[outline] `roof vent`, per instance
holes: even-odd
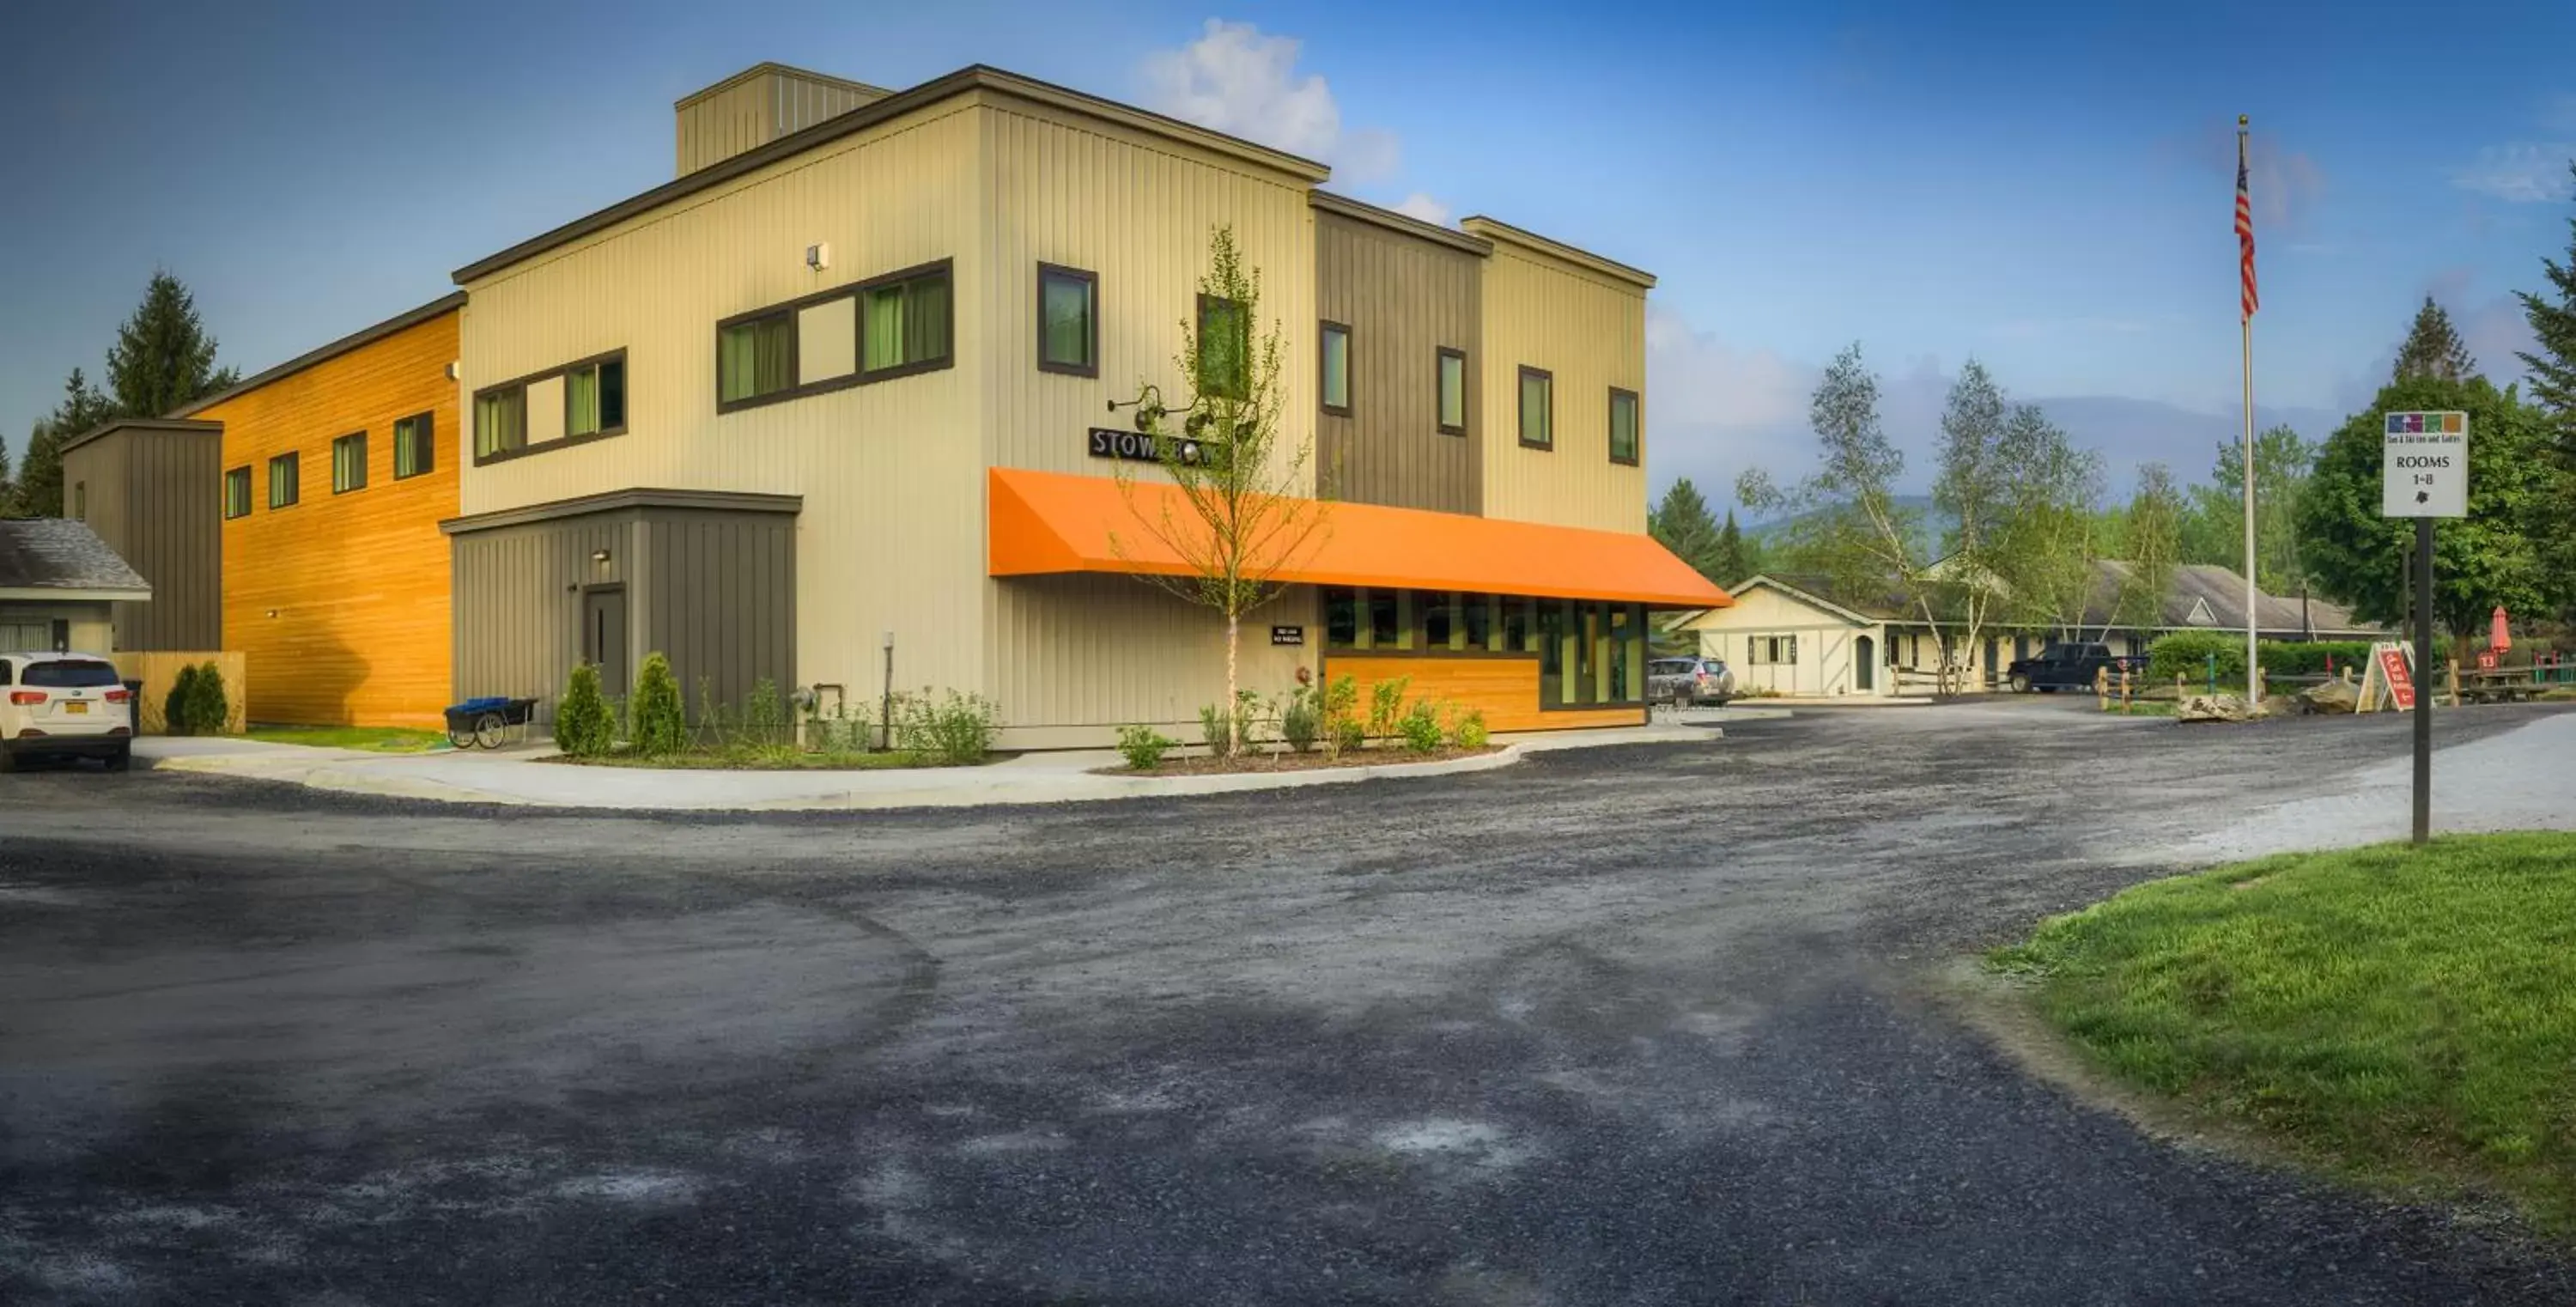
[[[890,90],[766,61],[676,102],[676,176],[684,176],[894,94]]]
[[[2215,618],[2212,610],[2205,597],[2196,597],[2192,608],[2186,620],[2189,625],[2215,625]]]

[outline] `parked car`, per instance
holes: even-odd
[[[2013,661],[2007,669],[2009,684],[2015,692],[2039,691],[2052,693],[2061,689],[2092,689],[2098,672],[2107,669],[2115,675],[2122,670],[2143,671],[2147,660],[2142,657],[2113,655],[2105,644],[2095,642],[2059,642],[2046,645],[2037,656]]]
[[[1648,665],[1648,693],[1651,701],[1669,701],[1695,705],[1722,706],[1737,696],[1737,681],[1731,669],[1721,660],[1694,656],[1651,660]]]
[[[111,771],[128,769],[135,721],[132,696],[110,661],[92,655],[47,653],[0,654],[0,771],[12,770],[20,759],[39,756],[103,758]]]

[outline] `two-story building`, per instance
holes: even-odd
[[[1252,330],[1282,339],[1283,443],[1312,450],[1297,491],[1321,500],[1325,529],[1246,644],[1245,686],[1284,691],[1299,672],[1413,677],[1414,692],[1483,707],[1498,730],[1642,720],[1646,610],[1723,604],[1725,596],[1644,535],[1644,272],[1485,218],[1439,228],[1324,192],[1320,163],[989,67],[972,67],[899,93],[765,64],[679,103],[677,178],[459,270],[460,515],[444,524],[452,546],[456,694],[555,695],[580,659],[623,687],[646,651],[667,652],[686,686],[732,700],[762,677],[860,708],[886,683],[972,690],[999,703],[1010,748],[1103,743],[1120,723],[1184,724],[1223,694],[1222,623],[1133,575],[1179,570],[1144,544],[1138,516],[1169,491],[1155,466],[1121,462],[1112,403],[1180,393],[1184,323],[1223,326],[1235,310],[1202,294],[1212,231],[1228,229],[1261,284]]]

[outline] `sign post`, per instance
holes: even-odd
[[[2392,412],[2385,414],[2383,472],[2383,517],[2414,519],[2414,549],[2411,561],[2417,682],[2414,689],[2412,841],[2420,846],[2429,840],[2432,748],[2431,695],[2423,691],[2420,674],[2430,660],[2433,647],[2433,573],[2436,518],[2466,516],[2468,415],[2462,412]]]

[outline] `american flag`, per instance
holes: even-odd
[[[2245,133],[2239,132],[2239,164],[2236,178],[2235,227],[2240,243],[2241,316],[2249,321],[2258,308],[2253,225],[2250,206]]]

